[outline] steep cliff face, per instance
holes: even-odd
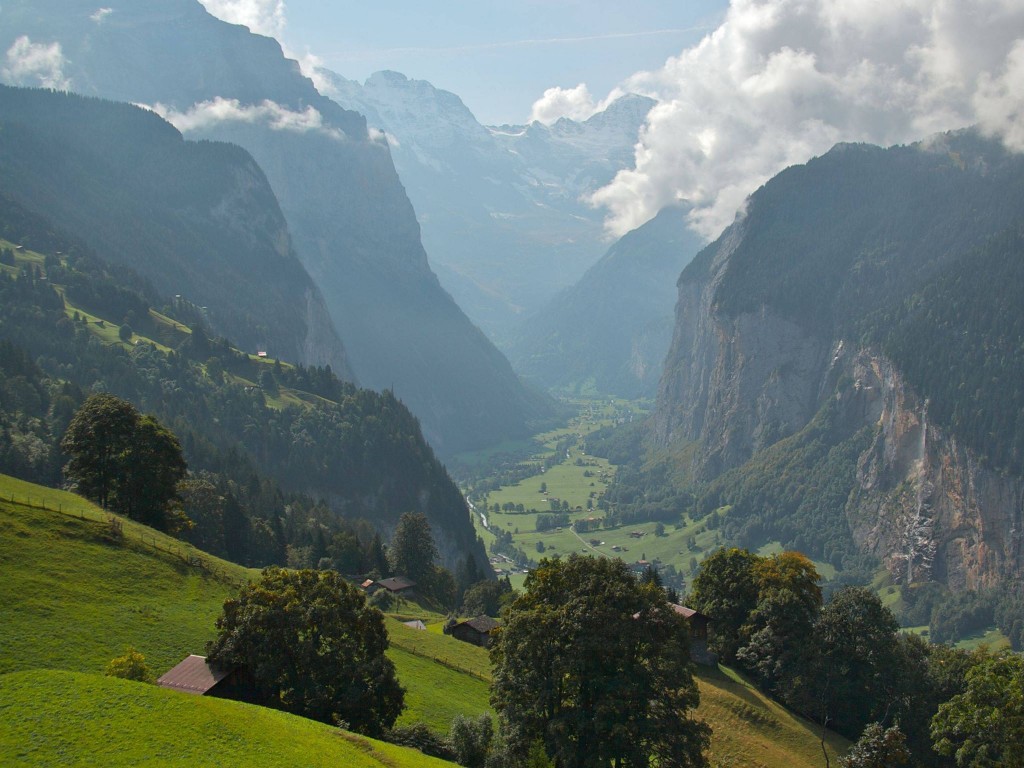
[[[865,420],[878,426],[871,447],[859,457],[856,482],[845,513],[857,544],[881,559],[895,578],[906,583],[937,580],[955,589],[984,589],[1022,576],[1021,539],[1024,510],[1024,480],[988,469],[947,431],[928,420],[928,403],[909,387],[900,372],[885,358],[862,350],[843,362],[861,402],[850,405],[859,409]]]
[[[1015,409],[1019,303],[998,304],[994,296],[1017,287],[1022,239],[1013,237],[995,256],[985,251],[994,235],[1024,218],[1020,197],[1008,206],[1004,197],[1024,180],[1024,163],[966,133],[898,150],[842,148],[802,168],[790,169],[752,197],[746,215],[696,258],[680,277],[675,331],[652,424],[653,441],[664,447],[691,442],[684,474],[698,484],[715,481],[713,503],[730,503],[729,482],[746,483],[746,491],[732,491],[732,498],[744,497],[745,513],[757,513],[756,475],[771,471],[772,462],[756,458],[791,435],[795,440],[828,405],[831,435],[811,464],[820,472],[830,446],[857,445],[856,469],[831,514],[836,525],[847,526],[860,550],[877,556],[902,581],[936,580],[958,589],[992,586],[1021,575],[1024,480],[1016,470],[1017,449],[985,451],[983,441],[967,444],[974,415],[999,422],[975,402],[987,380],[999,379],[996,389]],[[965,347],[985,349],[983,379],[955,350],[940,372],[917,359],[949,353],[949,339],[965,339]],[[796,500],[815,491],[800,487],[808,479],[795,474],[778,496]],[[998,437],[1003,446],[1019,445],[1021,437],[1013,431]],[[852,440],[869,433],[867,444]],[[913,365],[913,384],[904,367]]]

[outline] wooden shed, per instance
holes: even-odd
[[[163,687],[195,695],[203,695],[247,701],[253,701],[253,686],[249,675],[242,669],[223,669],[209,663],[205,657],[197,655],[190,655],[158,679],[157,684]]]
[[[492,641],[492,632],[500,626],[499,622],[488,616],[477,616],[477,617],[457,623],[445,627],[444,632],[461,641],[473,644],[485,648],[489,647]]]

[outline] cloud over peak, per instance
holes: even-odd
[[[226,122],[265,124],[272,130],[302,133],[315,131],[342,141],[345,137],[340,130],[325,125],[321,113],[311,106],[300,112],[291,110],[270,100],[251,105],[243,105],[236,99],[218,97],[212,100],[197,103],[185,111],[179,111],[159,103],[147,107],[175,126],[181,132],[201,131]]]
[[[49,88],[57,90],[69,90],[72,82],[64,74],[65,61],[60,43],[33,43],[29,37],[23,35],[17,38],[6,53],[3,67],[0,71],[0,80],[8,84],[13,85]]]
[[[653,97],[660,102],[649,115],[638,144],[634,169],[623,171],[593,198],[594,204],[608,208],[608,230],[619,235],[642,224],[668,203],[684,199],[695,206],[690,222],[702,234],[711,239],[730,223],[748,194],[784,168],[823,153],[838,141],[865,141],[885,145],[916,140],[935,132],[977,123],[1014,149],[1024,150],[1024,5],[1014,0],[733,0],[723,24],[697,45],[668,60],[660,70],[635,74],[623,88]]]
[[[230,23],[246,26],[254,33],[279,38],[286,27],[286,9],[284,0],[199,0],[210,14]]]

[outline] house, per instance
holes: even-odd
[[[416,584],[414,581],[401,576],[397,576],[377,581],[376,585],[381,588],[385,589],[394,595],[399,595],[405,597],[409,597],[413,595]]]
[[[360,588],[368,595],[372,595],[381,588],[378,583],[371,579],[367,579],[360,584]]]
[[[683,617],[687,623],[690,641],[690,655],[693,662],[705,666],[716,666],[718,657],[708,649],[708,628],[711,620],[708,616],[688,607],[672,603],[669,603],[670,608],[677,614]],[[633,613],[633,619],[640,620],[642,613]]]
[[[473,644],[485,648],[489,647],[492,641],[492,632],[501,625],[496,620],[488,616],[479,616],[457,623],[450,623],[444,628],[444,632],[461,641]]]
[[[708,616],[694,609],[676,604],[670,604],[673,610],[687,620],[690,636],[690,651],[692,660],[696,663],[708,666],[714,666],[717,662],[717,656],[708,649],[708,631],[711,620]]]
[[[156,680],[159,686],[195,695],[203,695],[247,701],[253,701],[253,684],[248,674],[240,668],[230,669],[223,669],[209,663],[204,656],[191,655]]]

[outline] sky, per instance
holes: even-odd
[[[616,237],[646,222],[668,203],[689,202],[691,227],[710,240],[741,213],[747,196],[784,168],[824,153],[838,142],[867,142],[886,146],[923,140],[940,132],[975,125],[1013,151],[1024,151],[1024,0],[554,0],[414,2],[337,3],[326,0],[201,0],[214,14],[276,37],[308,68],[316,62],[352,80],[386,67],[458,94],[483,124],[519,123],[532,118],[550,122],[563,115],[583,120],[620,92],[638,92],[658,100],[637,140],[634,162],[589,201],[605,211],[608,234]],[[7,71],[51,61],[55,53],[41,43],[8,53]]]
[[[728,3],[724,0],[538,0],[523,2],[496,2],[492,0],[447,0],[443,3],[425,3],[420,0],[395,0],[385,3],[338,3],[333,0],[286,0],[282,41],[296,54],[314,53],[326,67],[349,79],[364,80],[374,72],[389,68],[457,94],[483,124],[523,123],[530,117],[532,104],[550,87],[574,88],[583,82],[599,100],[634,72],[661,67],[669,57],[695,43],[718,25]]]

